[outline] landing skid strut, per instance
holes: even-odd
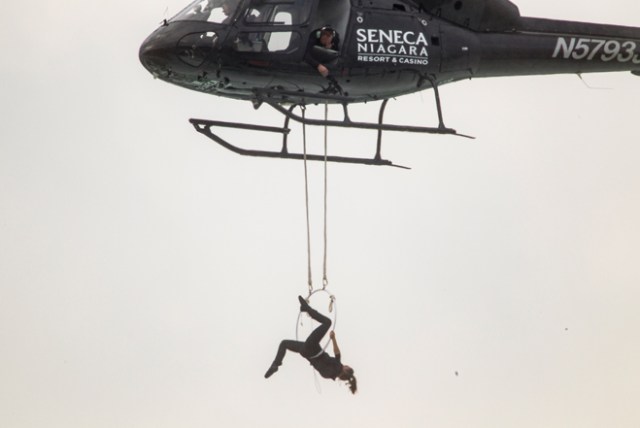
[[[382,123],[388,99],[383,100],[379,113],[378,123],[354,122],[349,118],[347,103],[343,101],[344,120],[310,119],[294,114],[293,110],[297,107],[304,108],[305,103],[295,104],[287,108],[275,102],[269,101],[263,101],[285,116],[285,121],[283,127],[276,127],[233,122],[198,119],[189,120],[196,130],[227,149],[241,155],[259,157],[290,159],[301,160],[305,158],[305,153],[290,153],[288,149],[289,121],[293,120],[304,125],[377,130],[378,134],[376,152],[373,158],[346,157],[340,156],[306,154],[306,160],[384,166],[391,166],[408,169],[409,168],[393,164],[391,161],[381,158],[382,131],[391,131],[451,135],[467,138],[474,138],[469,136],[457,133],[454,129],[444,126],[438,92],[436,88],[435,94],[439,123],[438,127],[424,127],[388,124]],[[239,129],[282,134],[282,147],[280,151],[269,151],[245,149],[234,145],[223,139],[212,130],[217,127]],[[310,101],[319,96],[304,94]],[[289,94],[278,90],[278,95],[285,96]],[[326,99],[328,95],[322,95],[322,99]],[[339,95],[330,98],[340,99]],[[299,97],[301,93],[292,93]]]

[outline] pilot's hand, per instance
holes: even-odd
[[[332,330],[330,333],[330,337],[331,339],[335,339],[335,332]]]
[[[324,77],[327,77],[329,74],[329,70],[324,65],[320,64],[319,64],[317,68],[318,72]]]

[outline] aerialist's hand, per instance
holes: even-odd
[[[340,350],[338,346],[337,341],[335,337],[335,332],[332,330],[330,333],[330,337],[332,341],[333,347],[333,351],[335,356],[341,355],[340,354]]]

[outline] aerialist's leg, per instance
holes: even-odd
[[[320,342],[329,330],[331,326],[331,320],[314,309],[301,297],[299,295],[299,300],[301,304],[301,311],[305,311],[315,320],[321,324],[308,336],[305,342],[305,349],[301,352],[307,356],[311,353],[316,354],[319,352],[318,348],[320,348]]]
[[[304,342],[295,341],[291,340],[283,340],[280,344],[275,358],[272,364],[268,370],[265,374],[265,378],[269,377],[278,370],[278,368],[282,363],[287,350],[297,353],[301,353],[304,346]]]

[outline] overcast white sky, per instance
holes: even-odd
[[[306,292],[306,252],[302,163],[242,158],[213,144],[190,128],[189,117],[281,123],[272,112],[243,103],[186,91],[152,78],[137,61],[138,46],[160,21],[185,5],[175,0],[37,2],[2,2],[0,78],[0,426],[10,428],[53,427],[355,427],[640,427],[640,310],[640,167],[639,117],[640,79],[627,73],[584,76],[591,89],[574,76],[472,80],[441,88],[447,124],[478,139],[387,134],[384,155],[412,171],[332,164],[329,169],[329,281],[340,307],[337,333],[345,362],[356,368],[360,392],[352,397],[344,385],[322,380],[319,393],[309,364],[291,356],[270,380],[262,379],[280,339],[294,336],[298,294]],[[627,0],[603,2],[519,0],[522,15],[640,26],[640,3]],[[433,123],[431,92],[392,101],[385,117],[411,124]],[[317,164],[310,170],[315,282],[321,281],[322,169]],[[374,142],[374,133],[331,131],[331,146],[349,145],[361,138]],[[377,105],[356,109],[361,118],[377,118]]]

